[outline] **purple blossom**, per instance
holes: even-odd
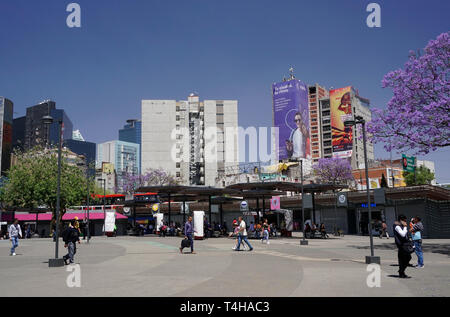
[[[345,184],[354,179],[350,162],[346,159],[332,158],[322,158],[324,159],[319,159],[318,163],[313,165],[313,170],[314,174],[320,181],[324,183],[339,184]]]
[[[425,48],[422,54],[411,51],[408,60],[403,69],[392,71],[385,75],[382,81],[382,88],[393,88],[393,96],[384,110],[374,109],[372,121],[368,123],[367,128],[373,142],[385,142],[384,148],[388,151],[395,149],[399,151],[411,151],[417,154],[425,154],[450,145],[450,31],[438,36],[436,40],[431,40]]]

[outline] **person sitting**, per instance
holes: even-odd
[[[324,223],[321,223],[320,228],[321,237],[323,238],[327,238],[327,235]]]

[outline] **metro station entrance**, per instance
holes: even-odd
[[[358,208],[357,211],[357,219],[358,231],[357,231],[359,235],[369,235],[369,231],[368,227],[369,221],[368,209],[366,208]],[[376,234],[375,227],[375,223],[379,220],[384,220],[385,218],[383,210],[375,208],[371,210],[372,220],[371,218],[372,228],[373,234]]]

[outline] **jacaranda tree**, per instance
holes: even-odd
[[[354,179],[350,162],[348,160],[336,158],[324,158],[319,160],[317,163],[313,165],[313,172],[320,182],[325,183],[336,185],[346,184]]]
[[[165,171],[160,169],[149,169],[145,174],[135,175],[129,174],[125,175],[123,184],[122,188],[117,189],[119,192],[127,194],[133,194],[139,187],[146,186],[174,185],[178,184],[177,183],[176,179],[171,175]]]
[[[372,136],[374,142],[384,142],[386,151],[393,149],[400,151],[410,151],[416,154],[425,154],[450,145],[450,31],[438,36],[436,40],[431,40],[421,53],[410,52],[410,56],[403,69],[399,69],[386,74],[382,82],[383,88],[392,88],[393,96],[384,110],[377,109],[373,110],[373,119],[368,125],[368,131]]]

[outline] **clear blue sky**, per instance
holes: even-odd
[[[450,30],[450,1],[435,0],[377,1],[382,7],[382,26],[379,30],[366,27],[366,5],[373,1],[341,0],[290,1],[280,0],[177,0],[78,0],[82,10],[82,27],[70,29],[66,25],[66,7],[72,0],[0,0],[0,94],[12,100],[15,105],[15,118],[24,114],[27,107],[45,99],[55,99],[58,108],[65,109],[75,126],[88,141],[101,142],[118,138],[118,131],[128,118],[140,118],[141,99],[185,99],[190,92],[197,91],[202,99],[237,99],[239,103],[239,122],[241,126],[271,126],[271,84],[286,75],[290,66],[295,66],[296,77],[309,84],[318,83],[327,87],[356,86],[362,96],[369,98],[374,107],[384,107],[391,95],[391,91],[381,88],[381,80],[384,74],[403,65],[407,58],[409,50],[422,48],[439,34]],[[439,182],[450,182],[449,148],[423,157],[435,161]],[[389,154],[377,145],[376,158],[389,158]]]

